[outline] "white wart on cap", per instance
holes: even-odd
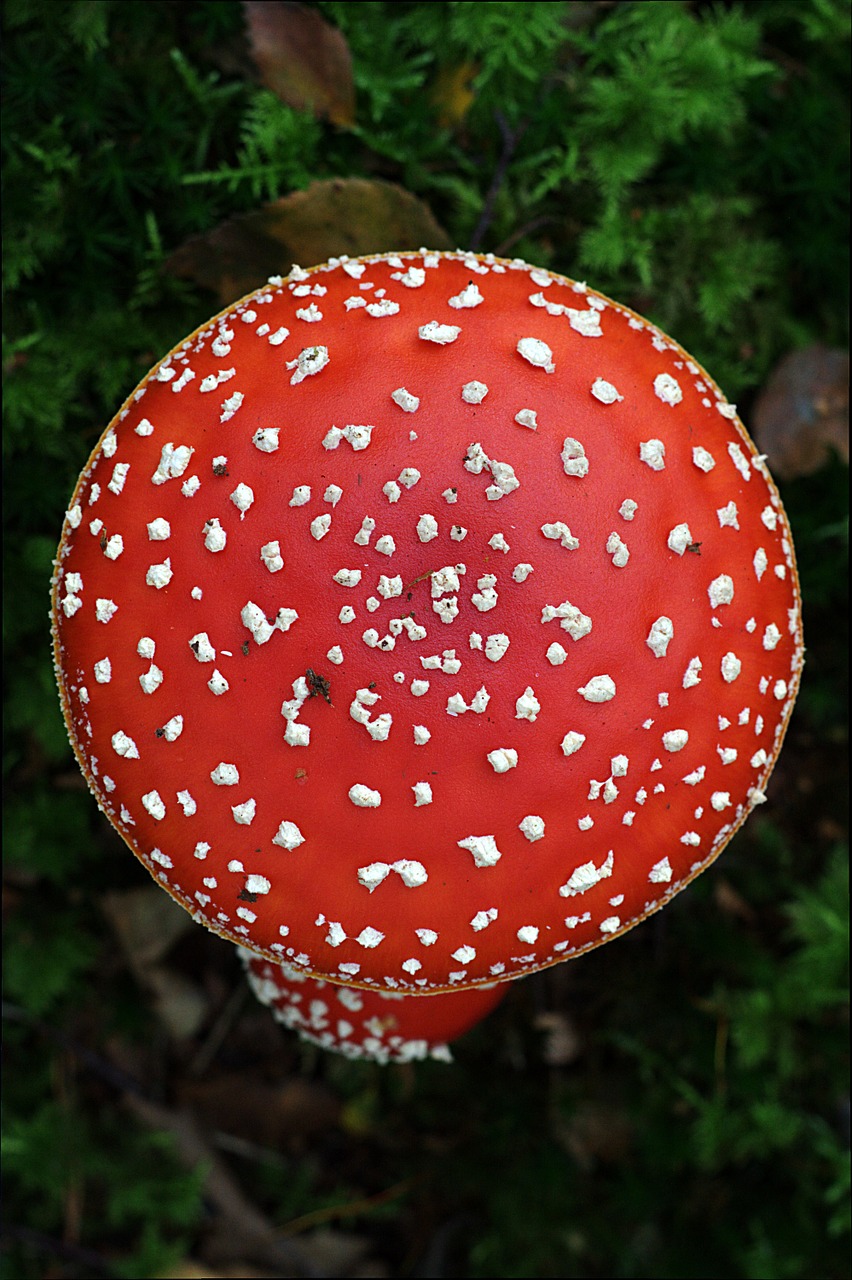
[[[59,550],[53,589],[54,652],[63,706],[77,757],[105,814],[161,884],[204,925],[269,959],[353,985],[421,994],[518,976],[612,939],[657,909],[714,859],[764,793],[796,696],[803,655],[798,585],[789,529],[776,489],[734,411],[709,377],[678,345],[634,313],[581,285],[513,260],[421,252],[331,263],[272,282],[196,331],[147,375],[103,436],[74,491]]]

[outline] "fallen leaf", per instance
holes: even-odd
[[[535,1028],[543,1032],[542,1051],[542,1058],[549,1066],[565,1066],[576,1060],[582,1052],[582,1043],[574,1025],[567,1015],[560,1011],[538,1013],[534,1020]]]
[[[210,1268],[215,1276],[235,1274],[233,1264],[252,1264],[257,1267],[273,1270],[273,1274],[298,1277],[316,1275],[314,1266],[297,1241],[279,1239],[271,1221],[265,1217],[245,1193],[227,1165],[211,1147],[201,1125],[186,1111],[174,1109],[128,1093],[123,1101],[138,1119],[153,1129],[169,1131],[175,1140],[176,1154],[183,1165],[192,1170],[203,1169],[205,1197],[214,1218],[205,1231],[202,1262]],[[251,1275],[251,1271],[239,1271],[240,1275]]]
[[[296,1078],[275,1085],[236,1073],[202,1081],[186,1081],[176,1090],[181,1105],[188,1107],[208,1127],[265,1147],[277,1149],[288,1142],[324,1132],[337,1125],[341,1105],[331,1092],[320,1083]]]
[[[719,878],[716,882],[714,889],[714,899],[716,904],[723,913],[740,919],[748,923],[753,922],[755,918],[755,913],[753,909],[740,893],[725,878]]]
[[[161,962],[180,937],[194,928],[191,916],[154,885],[134,890],[110,893],[104,897],[103,908],[118,937],[120,947],[137,982],[153,995],[154,1009],[174,1039],[187,1039],[198,1031],[209,1011],[209,999],[193,981]]]
[[[368,1257],[347,1272],[348,1280],[389,1280],[391,1273],[387,1265],[383,1260],[373,1257]]]
[[[350,49],[342,32],[328,24],[317,10],[283,0],[247,0],[244,4],[251,54],[260,72],[262,83],[286,103],[299,110],[307,110],[340,126],[352,126],[355,120],[355,93]]]
[[[118,936],[123,953],[137,978],[144,978],[145,971],[159,962],[182,935],[194,927],[190,916],[158,887],[151,885],[137,889],[106,894],[102,902],[103,909]]]
[[[437,249],[452,247],[450,239],[436,221],[427,205],[400,186],[379,180],[337,178],[313,182],[309,187],[224,222],[205,235],[189,239],[168,260],[165,268],[216,292],[224,305],[252,291],[273,275],[285,275],[295,262],[309,267],[345,253],[353,257],[371,253],[427,247]]]
[[[217,1280],[221,1273],[212,1270],[203,1264],[195,1260],[188,1258],[172,1264],[165,1270],[157,1272],[154,1280]]]
[[[350,1276],[354,1267],[365,1259],[371,1247],[371,1242],[365,1238],[323,1227],[300,1239],[301,1248],[314,1265],[316,1275],[332,1277],[337,1276]]]
[[[475,98],[471,84],[479,70],[478,64],[470,61],[466,61],[458,64],[447,65],[439,69],[429,95],[430,101],[436,109],[438,125],[445,128],[453,128],[462,122]]]
[[[147,971],[146,984],[154,995],[154,1006],[157,1014],[175,1040],[190,1039],[199,1031],[209,1012],[209,1000],[199,986],[184,975],[167,966],[153,966]]]
[[[278,1280],[280,1273],[258,1268],[247,1263],[229,1264],[215,1270],[195,1259],[188,1258],[174,1264],[166,1270],[157,1273],[155,1280]]]
[[[556,1135],[574,1158],[581,1169],[588,1170],[598,1164],[622,1165],[632,1143],[632,1127],[626,1114],[612,1106],[588,1101],[579,1103],[576,1109],[564,1123],[557,1126]]]
[[[792,479],[814,473],[827,462],[833,449],[847,465],[849,458],[849,352],[815,344],[786,354],[776,366],[756,401],[752,418],[753,431],[759,447],[767,456],[770,468],[779,479]]]

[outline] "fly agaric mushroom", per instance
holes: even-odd
[[[419,252],[331,262],[274,279],[194,332],[146,376],[104,434],[80,478],[67,515],[53,583],[53,640],[62,704],[77,758],[104,813],[155,878],[202,924],[268,960],[360,988],[427,994],[512,979],[610,941],[658,909],[710,864],[763,796],[792,710],[803,658],[799,591],[790,533],[776,488],[735,412],[710,377],[679,345],[628,309],[565,277],[488,255]]]
[[[508,991],[505,983],[440,993],[423,1000],[396,991],[367,990],[317,979],[291,965],[268,961],[240,948],[250,986],[259,1000],[270,1008],[278,1021],[307,1041],[352,1059],[368,1059],[382,1063],[427,1059],[452,1061],[448,1042],[458,1038],[494,1009]]]

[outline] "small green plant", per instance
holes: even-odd
[[[108,1262],[110,1274],[136,1280],[162,1273],[184,1256],[190,1234],[199,1219],[204,1168],[190,1174],[181,1169],[168,1135],[145,1132],[110,1110],[102,1112],[66,1101],[43,1099],[30,1112],[19,1112],[4,1125],[2,1152],[8,1188],[13,1189],[6,1210],[19,1214],[22,1202],[27,1208],[25,1219],[29,1232],[22,1235],[13,1258],[6,1254],[4,1275],[44,1275],[40,1269],[45,1241],[50,1241],[58,1222],[68,1221],[70,1196],[82,1210],[82,1221],[72,1258],[77,1249],[78,1267],[88,1245],[94,1245]]]
[[[352,56],[357,111],[347,128],[281,102],[254,71],[239,0],[7,0],[4,12],[4,618],[6,730],[4,761],[5,928],[4,1274],[9,1280],[159,1273],[204,1246],[203,1172],[183,1169],[174,1145],[142,1129],[92,1062],[113,1038],[152,1049],[166,1106],[186,1083],[199,1045],[172,1045],[121,962],[98,904],[104,893],[140,883],[131,857],[111,840],[78,776],[55,695],[48,630],[48,587],[61,521],[81,464],[117,407],[157,358],[212,312],[211,297],[164,265],[187,240],[324,178],[381,178],[424,200],[454,243],[536,262],[588,281],[653,318],[702,360],[746,413],[776,360],[791,347],[848,340],[848,0],[540,4],[325,0],[310,6],[343,34]],[[843,1278],[848,1272],[849,1192],[845,845],[847,471],[838,460],[783,487],[800,558],[808,658],[802,691],[769,806],[736,838],[719,866],[660,916],[600,953],[513,989],[503,1008],[460,1046],[453,1069],[428,1063],[388,1073],[276,1044],[276,1059],[259,1066],[233,1028],[217,1064],[314,1080],[340,1101],[340,1122],[306,1151],[294,1141],[283,1164],[246,1157],[234,1166],[249,1197],[278,1225],[347,1207],[391,1275],[431,1266],[470,1276]],[[576,1028],[576,1056],[549,1066],[533,1021],[554,1007]]]

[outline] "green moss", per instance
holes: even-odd
[[[759,3],[536,4],[329,0],[314,6],[344,33],[352,52],[358,111],[353,128],[338,128],[279,102],[251,73],[238,0],[7,0],[4,51],[4,368],[6,741],[4,814],[8,899],[4,980],[15,1018],[6,1037],[6,1221],[39,1233],[40,1244],[13,1234],[2,1265],[10,1278],[81,1274],[61,1252],[68,1187],[83,1184],[90,1208],[80,1241],[116,1275],[156,1275],[204,1241],[199,1176],[181,1171],[173,1147],[138,1131],[62,1037],[85,1049],[110,1037],[153,1041],[144,995],[106,954],[108,931],[96,902],[133,877],[77,778],[55,697],[47,623],[50,562],[77,471],[117,406],[159,355],[213,311],[213,301],[162,268],[176,247],[227,218],[326,177],[390,178],[428,203],[455,243],[528,259],[589,281],[673,331],[746,411],[777,359],[793,345],[845,343],[848,290],[848,5],[845,0],[763,0]],[[848,1272],[848,1095],[843,770],[847,738],[846,469],[837,461],[784,487],[802,574],[809,663],[773,801],[737,838],[721,865],[650,924],[566,970],[517,986],[502,1009],[457,1048],[457,1065],[386,1071],[293,1049],[288,1068],[320,1081],[342,1103],[342,1127],[286,1168],[246,1160],[235,1167],[245,1190],[276,1223],[403,1184],[413,1189],[355,1218],[393,1275],[431,1266],[462,1275],[840,1277]],[[533,1020],[542,1007],[564,1011],[580,1036],[580,1055],[564,1067],[547,1067]],[[175,1088],[186,1060],[163,1051]],[[61,1089],[70,1056],[84,1084]]]

